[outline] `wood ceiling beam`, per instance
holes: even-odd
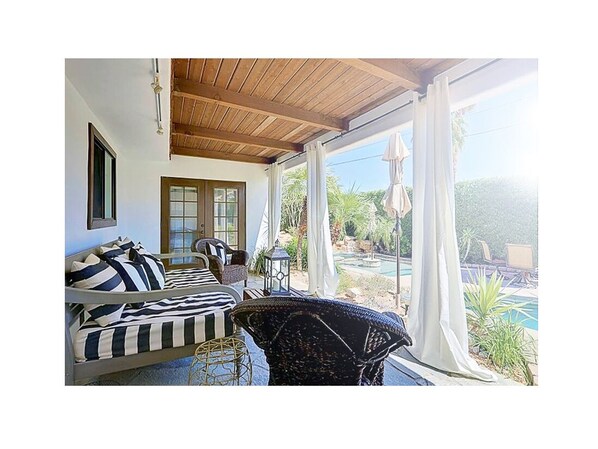
[[[397,59],[341,59],[342,62],[356,68],[375,76],[390,82],[397,83],[411,90],[418,90],[424,87],[425,84],[420,75],[411,69],[404,63]]]
[[[272,116],[287,120],[320,128],[337,131],[347,130],[346,123],[341,119],[331,117],[315,112],[305,110],[291,106],[239,93],[210,85],[203,84],[188,80],[175,78],[172,92],[174,96],[215,103],[225,106],[250,112]]]
[[[302,151],[302,145],[289,142],[249,135],[241,134],[208,128],[174,123],[173,126],[173,134],[178,135],[198,137],[211,140],[270,148],[289,152],[298,153]]]
[[[275,158],[262,157],[256,156],[233,153],[211,150],[199,149],[186,147],[172,146],[171,149],[171,154],[216,159],[239,162],[243,162],[263,164],[270,164],[274,162]]]

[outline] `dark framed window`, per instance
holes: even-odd
[[[88,125],[89,130],[88,175],[88,229],[94,229],[113,226],[116,226],[116,154],[107,142],[90,122]]]

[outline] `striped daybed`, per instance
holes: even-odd
[[[189,356],[193,354],[198,344],[211,339],[231,335],[236,331],[228,314],[233,306],[241,301],[239,293],[230,286],[220,285],[208,269],[197,267],[167,271],[163,290],[142,291],[106,292],[65,286],[66,331],[65,346],[65,383],[70,386],[78,380]],[[143,303],[140,308],[125,307],[118,321],[103,327],[96,323],[83,308],[83,304],[129,304]],[[91,254],[98,254],[100,246],[110,247],[115,241],[69,256],[65,261],[65,271],[67,278],[73,261],[83,261]],[[196,256],[208,266],[204,255],[196,253],[153,255],[159,258]]]

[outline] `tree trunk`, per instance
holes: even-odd
[[[297,269],[302,272],[302,247],[304,235],[306,234],[307,228],[307,196],[305,196],[303,202],[303,206],[301,210],[300,218],[300,222],[298,228],[297,253]]]
[[[339,222],[334,222],[331,231],[331,240],[333,245],[337,243],[339,241],[341,233],[341,223]]]

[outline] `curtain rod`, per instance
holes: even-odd
[[[322,145],[326,144],[343,137],[353,132],[379,120],[412,104],[415,102],[411,99],[405,103],[379,116],[356,127],[341,133],[323,142]],[[495,59],[485,64],[450,81],[449,86],[467,77],[472,75],[501,60],[502,59]],[[279,165],[286,163],[306,153],[305,149],[303,151],[277,163]],[[418,96],[418,101],[426,97],[428,93],[424,93]]]

